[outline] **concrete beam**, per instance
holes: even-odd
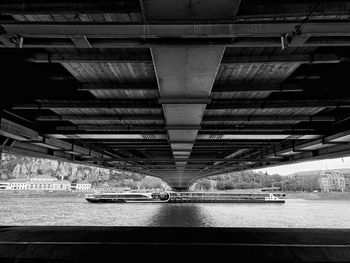
[[[80,91],[90,91],[109,90],[113,90],[132,91],[158,91],[158,88],[156,82],[155,84],[151,83],[136,83],[130,84],[118,83],[116,84],[83,84],[77,89]]]
[[[40,116],[36,117],[36,121],[44,122],[71,121],[80,121],[84,120],[95,121],[121,121],[125,122],[130,121],[163,121],[164,117],[163,116],[151,115],[139,115],[141,116],[133,115],[116,115],[108,116],[104,115],[92,116],[93,115],[85,116],[67,115],[63,116],[55,115],[47,115],[43,116]]]
[[[223,47],[188,46],[184,47],[152,47],[151,50],[155,68],[159,88],[160,98],[159,102],[163,104],[163,110],[165,117],[167,127],[174,127],[189,126],[194,127],[200,125],[209,98],[219,65],[224,51]],[[182,159],[189,159],[193,144],[197,138],[198,128],[182,129],[168,128],[167,130],[169,139],[175,160],[177,170],[181,173],[186,169],[186,161],[179,161]],[[177,141],[186,141],[186,143],[174,143]]]
[[[110,108],[108,109],[114,108],[137,109],[145,109],[143,108],[152,109],[161,109],[161,107],[156,100],[151,104],[151,100],[129,100],[129,104],[127,100],[117,100],[119,99],[111,100],[106,99],[104,100],[72,100],[68,101],[66,100],[44,103],[38,103],[18,104],[14,105],[12,109],[22,109],[20,110],[37,109],[72,108]]]
[[[86,37],[87,36],[82,35],[78,36],[80,35],[74,35],[76,36],[72,36],[71,39],[76,47],[79,48],[92,48],[92,46]]]
[[[89,43],[95,48],[148,48],[155,45],[165,45],[170,43],[174,45],[218,45],[228,47],[274,47],[281,48],[281,41],[280,37],[230,37],[228,36],[224,38],[215,37],[207,38],[150,38],[141,40],[137,38],[90,38]],[[76,46],[70,39],[66,38],[41,38],[37,38],[34,36],[33,38],[29,37],[24,38],[23,43],[23,48],[75,48]],[[349,37],[335,36],[329,36],[325,37],[310,37],[305,43],[299,43],[299,46],[308,47],[320,47],[325,46],[329,47],[344,46],[350,46],[350,41]],[[0,47],[15,47],[15,45],[6,38],[3,46]]]
[[[254,19],[270,17],[276,18],[277,17],[303,17],[309,14],[310,10],[314,10],[311,16],[320,16],[325,17],[327,16],[347,14],[350,8],[350,4],[345,1],[318,1],[312,0],[314,1],[272,1],[274,2],[268,1],[263,2],[255,1],[254,4],[248,1],[243,3],[241,6],[239,19]],[[315,7],[317,3],[317,7]]]
[[[152,63],[152,59],[148,53],[144,52],[145,53],[137,54],[133,53],[127,54],[92,53],[36,53],[26,59],[29,61],[39,63],[67,63],[71,62],[80,63],[100,63],[104,62],[119,63]],[[251,64],[270,63],[288,63],[308,64],[337,63],[350,60],[348,59],[350,58],[330,53],[324,54],[310,54],[276,55],[246,56],[241,55],[237,56],[225,56],[222,58],[221,65]],[[82,47],[87,47],[88,43],[79,38],[82,36],[77,36],[76,43]],[[80,39],[78,44],[78,38]]]
[[[0,43],[2,43],[4,47],[13,47],[13,49],[16,45],[15,43],[11,41],[11,38],[5,33],[7,32],[2,32],[2,29],[0,25]]]
[[[335,121],[335,117],[333,116],[295,116],[287,115],[289,116],[281,115],[273,115],[253,116],[239,115],[235,115],[233,116],[204,116],[202,122],[257,122],[264,122],[268,121],[285,122],[289,122],[293,121],[300,122],[331,122]]]
[[[92,91],[90,92],[99,91],[135,91],[154,92],[158,94],[158,88],[156,83],[139,83],[127,84],[123,83],[109,84],[102,83],[90,84],[71,84],[56,82],[54,82],[49,85],[58,89],[66,88],[75,89],[79,91]],[[259,92],[300,92],[304,90],[303,84],[277,84],[272,83],[258,84],[242,84],[240,85],[227,83],[229,84],[217,84],[213,86],[212,93],[231,93],[244,91]],[[330,85],[326,85],[321,83],[317,83],[317,88],[330,88]],[[206,104],[210,102],[207,98]]]
[[[91,131],[81,130],[60,130],[60,131],[42,128],[40,133],[53,137],[63,139],[72,139],[76,138],[87,139],[123,139],[127,140],[132,139],[147,139],[148,136],[152,139],[164,139],[168,137],[168,135],[165,130],[121,130],[107,131],[95,130]],[[244,140],[246,138],[257,140],[261,140],[265,139],[270,140],[277,140],[288,139],[288,137],[299,136],[319,136],[323,134],[318,131],[301,129],[291,129],[285,130],[263,130],[265,129],[257,130],[224,130],[222,131],[218,130],[198,131],[197,140],[210,140],[210,138],[223,137],[222,140]],[[183,143],[190,143],[187,141],[183,140]],[[188,131],[184,131],[185,134]],[[295,139],[294,137],[289,139]]]
[[[313,131],[320,127],[320,125],[315,125],[305,124],[301,126],[294,127],[293,124],[281,124],[255,124],[233,125],[214,125],[182,126],[184,125],[178,126],[150,125],[146,124],[142,125],[127,124],[111,125],[91,125],[87,124],[75,125],[64,125],[55,126],[55,131],[73,131],[77,132],[84,131],[163,131],[167,130],[170,136],[175,136],[175,134],[190,134],[195,131],[201,130],[201,132],[218,131],[218,132],[239,131],[293,131],[298,132],[309,131]],[[45,126],[40,127],[44,128]]]
[[[337,63],[348,60],[347,58],[334,54],[295,54],[291,55],[272,55],[264,56],[266,55],[258,56],[224,56],[222,60],[221,65],[239,64],[253,64],[251,63],[257,64],[264,63],[262,64],[269,63],[284,63],[289,62],[303,64],[307,63],[308,64]]]
[[[210,0],[205,0],[194,2],[190,0],[179,0],[175,1],[171,0],[141,0],[142,8],[146,21],[185,21],[208,20],[233,20],[237,14],[241,0],[217,0],[214,2]],[[164,10],[171,10],[171,12],[164,12]]]
[[[97,53],[56,53],[52,54],[48,53],[37,53],[32,56],[27,58],[29,62],[42,63],[70,63],[68,62],[82,63],[86,62],[93,63],[111,62],[112,63],[151,63],[152,60],[149,54],[146,52],[143,54],[119,54]],[[90,44],[84,35],[86,42],[80,38],[78,42],[78,37],[72,37],[76,43],[80,47],[85,48]]]
[[[83,125],[71,125],[59,126],[55,126],[55,130],[58,131],[73,131],[77,132],[84,131],[143,131],[164,131],[166,130],[164,126],[165,125],[132,125],[128,124],[122,125],[124,124],[116,125],[87,125],[81,124]]]
[[[327,115],[328,116],[318,116],[296,115],[298,116],[272,115],[255,116],[247,115],[236,115],[234,116],[227,116],[223,117],[217,116],[204,116],[201,122],[232,122],[236,121],[247,122],[259,122],[274,121],[281,122],[300,121],[307,122],[331,122],[335,121],[335,117]],[[123,122],[132,121],[165,121],[164,116],[150,115],[142,115],[138,116],[132,115],[112,115],[108,116],[104,115],[92,116],[91,115],[87,116],[65,115],[66,116],[50,115],[36,117],[36,121],[45,122],[73,121],[80,121],[84,120],[95,121],[125,121]]]
[[[213,90],[212,88],[212,93],[224,93],[245,92],[300,92],[304,90],[301,86],[302,85],[292,84],[280,84],[266,83],[264,84],[239,84],[241,85],[235,84],[227,84],[217,85],[219,84],[214,85]]]
[[[168,44],[179,45],[218,45],[228,47],[274,47],[281,48],[281,38],[276,36],[274,37],[234,37],[226,36],[228,37],[188,38],[150,38],[146,39],[130,38],[92,38],[88,39],[90,44],[95,48],[148,48],[155,45],[164,45]],[[76,46],[70,39],[61,37],[62,38],[38,38],[34,37],[25,37],[23,41],[23,48],[75,48]],[[339,36],[333,36],[319,37],[309,37],[307,41],[303,43],[299,43],[299,46],[308,47],[320,47],[325,46],[329,47],[331,46],[335,47],[340,46],[350,46],[350,41],[349,37]],[[9,42],[8,38],[4,38],[4,46],[0,46],[1,47],[15,47],[15,43]]]
[[[151,23],[147,24],[141,23],[92,23],[88,22],[84,23],[56,22],[7,22],[1,24],[8,34],[12,35],[16,34],[22,37],[61,38],[65,38],[77,35],[83,35],[87,37],[98,38],[104,37],[125,38],[201,38],[225,38],[246,37],[275,37],[280,39],[281,35],[291,31],[295,27],[295,23],[276,22],[272,23],[267,22],[263,23],[225,23],[211,24],[206,22],[188,23]],[[339,22],[335,20],[328,22],[310,22],[305,25],[303,29],[303,34],[309,34],[313,37],[331,37],[350,36],[350,22]]]
[[[230,99],[225,100],[220,100],[212,101],[213,103],[207,106],[207,110],[232,109],[258,108],[260,109],[269,108],[316,108],[337,107],[346,108],[350,107],[350,99],[319,99],[285,100],[263,100],[255,99],[257,100]]]
[[[256,159],[248,158],[242,159],[216,158],[180,158],[176,161],[181,162],[218,162],[216,161],[231,163],[253,162],[274,162],[279,161],[283,158],[279,158],[277,157],[275,158],[263,158],[259,159],[255,158]],[[105,161],[112,162],[116,161],[125,162],[143,162],[147,163],[158,162],[168,162],[173,163],[175,159],[171,158],[138,158],[134,157],[136,158],[89,158],[90,161]]]
[[[276,100],[244,99],[212,100],[212,103],[207,106],[205,110],[235,109],[258,108],[258,109],[271,108],[325,108],[329,107],[350,108],[350,99],[344,99],[314,99],[282,100],[278,99]],[[105,99],[103,100],[69,100],[71,101],[63,100],[57,100],[54,102],[36,103],[16,104],[11,107],[14,109],[22,110],[35,109],[56,109],[65,108],[69,109],[80,108],[122,108],[129,109],[133,108],[137,109],[141,109],[145,108],[150,109],[161,109],[161,108],[157,101],[143,100],[122,100],[114,99],[116,100]],[[180,109],[185,106],[182,104],[165,104],[170,108],[176,109],[176,108]],[[201,104],[187,104],[190,105],[198,105],[195,107],[201,107]],[[187,123],[180,123],[185,125]]]
[[[213,86],[212,93],[231,93],[244,91],[259,92],[300,92],[305,89],[299,84],[276,84],[272,83],[258,84],[243,84],[239,85],[230,83],[228,84],[216,84]],[[158,92],[157,84],[149,83],[142,83],[126,84],[122,83],[114,84],[108,84],[101,83],[97,84],[90,84],[72,85],[71,89],[77,89],[80,91],[138,91],[154,91]],[[52,86],[59,88],[67,87],[67,84],[53,83]],[[330,87],[322,84],[318,86],[319,89]]]
[[[2,14],[71,14],[80,14],[113,13],[121,13],[140,12],[141,10],[138,1],[130,0],[106,0],[98,2],[91,0],[80,0],[74,1],[74,5],[71,0],[50,0],[46,1],[36,0],[2,0],[0,4],[0,9]]]
[[[68,153],[72,153],[83,156],[96,157],[102,157],[104,153],[98,153],[95,148],[88,148],[71,143],[65,142],[61,140],[52,138],[48,138],[40,136],[38,132],[24,126],[8,120],[1,117],[0,122],[0,135],[1,135],[12,140],[12,144],[5,143],[2,145],[5,149],[10,150],[14,148],[13,150],[17,150],[21,149],[27,151],[36,150],[40,153],[45,153],[46,151],[49,156],[49,150],[64,151]]]

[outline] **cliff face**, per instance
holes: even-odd
[[[107,169],[64,162],[53,160],[20,156],[3,153],[0,165],[0,180],[6,180],[14,178],[29,178],[37,176],[39,174],[46,174],[51,176],[68,180],[72,182],[76,181],[85,180],[92,182],[96,181],[100,182],[107,181],[125,173],[120,171]]]

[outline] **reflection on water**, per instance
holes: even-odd
[[[0,224],[3,225],[95,225],[138,226],[147,225],[157,212],[160,207],[159,205],[145,204],[95,204],[89,203],[84,199],[72,198],[46,198],[11,198],[0,200]]]
[[[195,204],[163,204],[160,208],[155,215],[153,219],[149,222],[148,226],[163,226],[190,227],[207,226],[211,226],[210,222],[206,221],[206,216],[203,212],[203,208]]]
[[[288,199],[285,204],[215,204],[211,203],[207,204],[141,204],[95,204],[89,203],[83,198],[64,198],[0,198],[0,225],[80,225],[121,226],[162,226],[199,227],[301,227],[324,228],[350,228],[350,201],[297,200]]]

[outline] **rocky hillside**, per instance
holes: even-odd
[[[29,178],[34,177],[40,174],[46,174],[51,176],[68,180],[72,182],[86,180],[96,184],[107,182],[113,182],[113,180],[128,178],[128,179],[141,180],[145,176],[120,171],[100,168],[92,166],[88,166],[70,163],[47,159],[26,157],[24,156],[13,155],[4,153],[2,156],[0,166],[0,180],[6,180],[14,178]]]

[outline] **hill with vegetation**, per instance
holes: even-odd
[[[279,187],[284,191],[304,191],[311,192],[316,190],[320,190],[318,179],[323,175],[321,169],[320,171],[302,172],[285,176],[277,174],[270,175],[270,174],[259,172],[247,171],[231,173],[209,177],[197,181],[193,186],[193,190],[220,190],[243,189],[247,189],[269,187]],[[350,174],[349,169],[338,169],[336,170],[342,172],[345,178],[347,190],[349,190]]]
[[[158,178],[143,175],[131,172],[122,171],[115,169],[106,169],[97,167],[64,162],[55,160],[29,157],[4,153],[1,158],[0,167],[0,180],[6,181],[6,180],[19,178],[28,179],[43,174],[72,182],[83,181],[88,181],[95,186],[98,186],[106,183],[113,187],[129,187],[133,189],[142,188],[165,188],[166,186],[164,182]]]
[[[70,181],[71,182],[84,181],[88,181],[95,186],[99,186],[107,183],[109,185],[113,187],[129,187],[132,189],[146,189],[159,188],[168,189],[168,187],[161,179],[130,172],[122,171],[114,169],[107,169],[91,166],[77,164],[48,159],[36,158],[7,154],[2,154],[2,158],[0,164],[0,180],[6,180],[16,178],[29,178],[43,174]],[[247,189],[267,187],[280,187],[285,191],[310,191],[319,190],[318,180],[321,176],[321,171],[315,171],[301,172],[285,176],[277,174],[269,174],[260,172],[248,171],[244,171],[214,176],[198,180],[191,188],[193,190],[218,190]],[[349,181],[350,181],[350,169],[339,169]]]

